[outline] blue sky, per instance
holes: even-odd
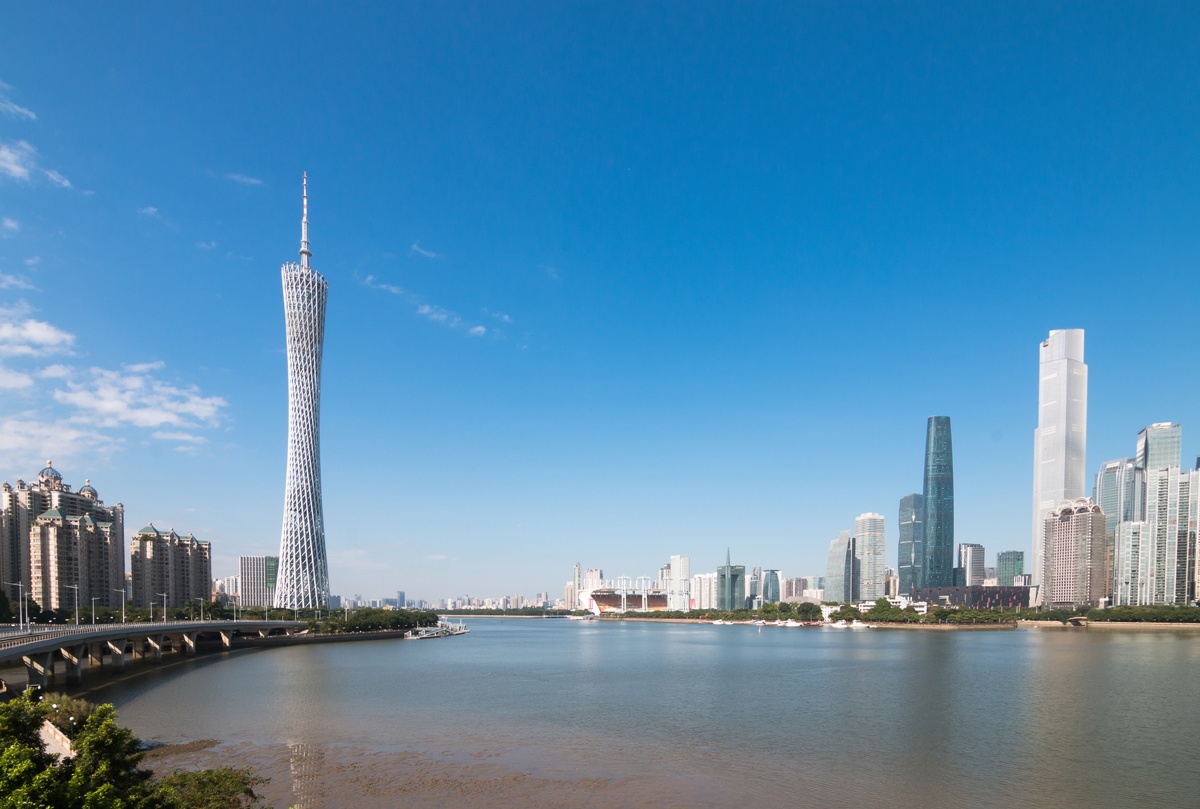
[[[330,280],[322,403],[324,497],[333,592],[379,597],[400,588],[419,598],[561,591],[575,560],[616,575],[650,575],[674,552],[711,571],[731,546],[736,563],[781,568],[786,576],[823,573],[829,541],[864,511],[883,512],[894,564],[898,499],[921,486],[925,420],[934,413],[953,419],[958,538],[996,550],[1029,549],[1038,344],[1051,328],[1085,328],[1090,372],[1088,467],[1132,453],[1137,430],[1156,420],[1183,423],[1185,459],[1200,452],[1196,368],[1200,186],[1200,9],[1187,3],[617,3],[194,4],[154,10],[132,4],[20,4],[6,9],[0,75],[0,476],[30,479],[49,457],[75,487],[90,477],[104,499],[125,502],[130,533],[150,520],[213,542],[216,575],[233,574],[237,555],[278,551],[286,446],[286,371],[279,266],[298,250],[301,172],[308,171],[313,265]]]

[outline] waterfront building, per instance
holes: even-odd
[[[716,609],[724,611],[730,611],[746,608],[746,594],[745,567],[741,565],[735,566],[731,565],[729,552],[727,549],[727,560],[725,565],[718,567],[717,572],[718,602]]]
[[[149,524],[131,538],[131,568],[133,583],[133,603],[137,606],[151,607],[163,603],[164,595],[168,607],[182,607],[197,599],[207,602],[211,597],[211,543],[198,541],[193,535],[181,536],[171,529],[162,531]]]
[[[1181,467],[1181,425],[1176,423],[1165,422],[1152,424],[1142,429],[1138,435],[1135,461],[1137,465],[1144,470]]]
[[[985,578],[984,565],[984,547],[978,544],[968,543],[960,543],[958,547],[959,566],[964,572],[964,586],[982,586]]]
[[[300,263],[284,263],[281,270],[285,310],[288,377],[288,447],[284,510],[279,569],[274,605],[279,608],[319,608],[328,606],[329,582],[324,530],[320,466],[320,384],[328,281],[310,266],[307,209],[307,186],[305,174],[304,184]]]
[[[91,599],[106,607],[120,607],[123,593],[124,571],[124,545],[119,526],[111,521],[96,521],[89,512],[79,516],[68,516],[55,507],[38,516],[30,530],[29,542],[31,573],[30,597],[44,609],[53,610],[91,605]]]
[[[1123,458],[1105,462],[1097,473],[1093,489],[1093,500],[1105,512],[1106,522],[1104,562],[1105,566],[1106,596],[1112,596],[1113,584],[1117,577],[1114,557],[1116,544],[1117,526],[1122,522],[1143,520],[1145,516],[1145,469],[1134,459]],[[1155,445],[1155,459],[1161,457],[1161,445]],[[1143,444],[1142,435],[1139,435],[1139,447]]]
[[[692,577],[690,585],[691,597],[691,609],[704,610],[717,609],[718,599],[718,578],[716,573],[701,573]]]
[[[1187,604],[1195,598],[1197,524],[1200,519],[1200,472],[1175,468],[1146,469],[1145,522],[1119,523],[1114,566],[1114,589],[1119,604]],[[1122,534],[1122,526],[1129,526]]]
[[[668,610],[686,611],[690,609],[691,599],[691,586],[690,557],[682,555],[671,555],[668,567],[669,572],[666,590],[668,598]]]
[[[752,570],[747,582],[747,589],[746,608],[753,609],[758,609],[762,603],[761,585],[762,575],[762,568],[756,565]]]
[[[229,596],[236,600],[240,593],[240,580],[239,576],[228,576],[223,579],[224,588],[224,592]]]
[[[765,569],[762,573],[761,595],[762,603],[777,603],[781,601],[781,584],[780,573],[778,569]]]
[[[885,597],[893,599],[899,597],[899,578],[895,569],[888,567],[885,571]]]
[[[1000,586],[993,587],[973,586],[929,587],[916,589],[911,596],[913,601],[927,603],[929,607],[950,606],[974,609],[1023,609],[1030,606],[1029,600],[1030,590],[1028,586]]]
[[[243,556],[239,558],[240,582],[240,594],[239,603],[244,607],[272,607],[275,602],[275,593],[278,579],[279,557],[273,556]]]
[[[873,602],[885,596],[886,550],[884,519],[882,514],[871,512],[860,514],[855,521],[855,557],[857,564],[858,594],[854,599]]]
[[[857,568],[858,562],[855,551],[855,539],[849,531],[842,531],[837,539],[833,540],[830,544],[824,590],[825,600],[840,603],[853,603],[859,600]]]
[[[604,586],[603,574],[603,570],[599,568],[587,569],[584,574],[583,585],[583,590],[577,593],[577,597],[582,598],[583,594],[591,590],[600,588]]]
[[[1038,425],[1034,436],[1034,475],[1032,524],[1032,581],[1034,586],[1043,584],[1044,546],[1044,521],[1047,513],[1056,509],[1063,500],[1071,501],[1084,496],[1086,469],[1087,405],[1088,368],[1084,361],[1084,331],[1080,329],[1051,330],[1047,339],[1040,344],[1039,369]]]
[[[932,416],[928,418],[923,491],[924,513],[922,584],[928,587],[953,586],[954,546],[954,507],[953,460],[950,417],[945,416]]]
[[[101,543],[114,555],[110,559],[99,546],[78,550],[96,560],[110,572],[103,576],[113,580],[111,589],[121,589],[125,570],[123,504],[106,506],[88,480],[77,492],[64,482],[61,474],[48,461],[33,484],[18,479],[14,487],[7,482],[0,485],[0,581],[18,583],[21,587],[12,587],[9,596],[15,600],[21,591],[44,608],[48,604],[33,593],[32,534],[37,518],[48,512],[55,511],[68,520],[89,516],[103,539],[87,540]],[[60,585],[81,584],[73,577],[60,577],[52,567],[41,572],[41,587],[57,590]],[[95,592],[106,600],[98,603],[120,605],[120,594]],[[53,565],[46,554],[58,552],[42,545],[43,562]],[[92,527],[82,526],[83,533],[91,537]]]
[[[924,499],[922,494],[913,493],[904,496],[900,501],[899,512],[899,548],[897,573],[899,592],[906,595],[915,587],[921,586],[923,578],[924,538]]]
[[[1073,607],[1088,604],[1097,605],[1104,596],[1105,591],[1103,555],[1105,522],[1103,511],[1089,498],[1078,498],[1072,501],[1062,501],[1056,509],[1047,513],[1044,520],[1043,559],[1043,581],[1040,596],[1040,602],[1051,607]]]
[[[1005,551],[997,553],[996,577],[998,586],[1014,586],[1016,577],[1024,575],[1024,551]]]

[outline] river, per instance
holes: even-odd
[[[277,806],[506,806],[712,806],[778,804],[805,807],[917,806],[926,808],[1039,806],[1080,808],[1196,805],[1200,779],[1192,745],[1200,711],[1200,633],[1151,633],[1045,629],[969,632],[803,629],[479,618],[464,637],[418,642],[382,641],[241,651],[152,670],[96,687],[88,698],[116,704],[122,721],[145,739],[168,743],[217,738],[221,745],[167,762],[170,766],[251,765],[273,778],[267,794]]]

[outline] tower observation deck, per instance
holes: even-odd
[[[324,530],[320,465],[320,384],[324,326],[328,284],[325,278],[311,268],[307,216],[307,179],[304,175],[302,232],[299,263],[285,263],[281,270],[285,313],[288,378],[288,443],[284,511],[277,583],[274,604],[275,608],[299,609],[324,607],[328,604],[329,582]]]

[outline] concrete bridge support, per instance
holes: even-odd
[[[107,641],[107,644],[111,666],[115,671],[122,672],[125,670],[125,660],[126,654],[125,650],[127,641],[123,639],[119,642]]]
[[[148,654],[150,660],[154,662],[161,662],[163,654],[163,643],[165,635],[156,635],[154,636],[148,636],[145,640],[146,645],[143,650],[143,659],[146,659]]]
[[[194,657],[196,654],[196,633],[190,633],[184,632],[181,636],[183,652],[186,657]]]
[[[231,648],[232,638],[232,632],[221,631],[219,633],[222,643],[223,648],[227,650]]]
[[[105,644],[101,642],[92,642],[87,645],[87,663],[89,668],[94,667],[101,667],[103,663],[103,656]]]
[[[36,654],[23,656],[23,661],[26,668],[27,679],[29,686],[38,686],[44,688],[48,685],[49,680],[53,677],[53,652],[41,652]]]
[[[83,656],[88,648],[85,643],[61,647],[60,652],[66,662],[65,673],[67,683],[74,686],[82,682],[82,668]]]

